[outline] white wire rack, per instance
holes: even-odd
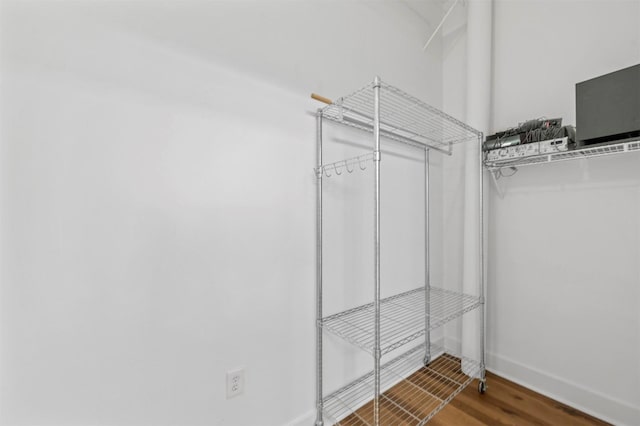
[[[380,81],[380,135],[385,138],[420,147],[428,147],[451,155],[451,145],[462,142],[478,139],[478,131],[449,115],[431,106],[399,89]],[[357,91],[336,101],[323,109],[323,118],[371,132],[374,127],[374,99],[373,82]]]
[[[380,346],[381,353],[385,354],[425,334],[425,312],[429,312],[429,329],[433,330],[454,319],[480,306],[480,298],[469,295],[434,287],[430,287],[430,310],[425,310],[425,288],[421,287],[390,297],[381,299]],[[370,303],[323,318],[321,322],[323,329],[342,338],[368,352],[373,353],[375,339],[374,320],[374,304]]]
[[[485,160],[485,166],[490,170],[497,170],[508,167],[519,167],[537,164],[571,160],[583,158],[590,158],[618,154],[640,150],[640,140],[634,140],[590,147],[588,146],[572,150],[552,153],[543,155],[537,155],[519,158],[491,161]]]
[[[424,345],[415,348],[383,365],[380,372],[382,393],[380,399],[380,425],[423,425],[434,416],[479,374],[481,367],[478,361],[448,353],[442,348],[431,344],[431,352],[434,356],[433,360],[426,368],[423,363]],[[349,426],[374,425],[371,398],[373,390],[373,372],[361,377],[329,395],[323,400],[325,417],[334,425]]]

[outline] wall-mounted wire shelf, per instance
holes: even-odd
[[[380,314],[381,319],[380,328],[380,349],[382,354],[388,353],[424,335],[425,329],[425,288],[421,287],[380,300],[381,309]],[[375,340],[374,319],[374,303],[369,303],[323,318],[321,324],[323,328],[368,352],[372,354]],[[429,329],[433,330],[481,305],[480,298],[431,286],[430,290]]]
[[[318,167],[314,168],[316,174],[324,175],[324,177],[330,177],[334,175],[342,175],[344,172],[351,173],[356,170],[366,170],[369,162],[373,161],[374,155],[372,152],[359,156],[331,163],[324,164]]]
[[[512,159],[508,159],[492,161],[485,160],[485,166],[490,170],[498,170],[502,168],[513,167],[519,167],[537,164],[547,163],[585,158],[590,158],[631,152],[640,150],[640,140],[634,140],[595,146],[587,146],[572,150]]]
[[[384,425],[393,425],[422,426],[429,420],[479,375],[481,367],[478,361],[448,353],[442,348],[431,344],[433,359],[425,368],[423,359],[425,348],[422,344],[380,367],[381,386],[379,424]],[[323,401],[325,417],[333,424],[344,426],[356,426],[373,425],[373,405],[370,400],[373,389],[373,372],[361,377],[327,396]]]
[[[464,123],[393,86],[380,81],[380,136],[403,143],[421,147],[428,147],[451,155],[452,149],[451,145],[468,141],[477,141],[481,133]],[[374,82],[357,91],[340,99],[322,109],[322,118],[371,132],[373,132],[374,112]]]

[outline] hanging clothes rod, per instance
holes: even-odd
[[[333,103],[334,102],[330,99],[322,96],[315,93],[311,93],[311,98],[329,105]]]

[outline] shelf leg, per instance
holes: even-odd
[[[484,394],[485,393],[487,389],[486,380],[481,380],[478,384],[478,392],[482,394]]]
[[[424,365],[427,366],[431,363],[430,332],[430,256],[429,243],[430,239],[429,234],[429,156],[429,149],[425,147],[425,162],[424,166],[425,180],[425,244],[425,348]]]
[[[380,250],[380,79],[376,76],[374,82],[373,90],[374,92],[374,144],[375,142],[374,153],[375,186],[374,239],[374,255],[375,259],[374,264],[374,281],[375,337],[373,354],[374,356],[374,426],[380,425],[379,416],[380,374],[380,362],[381,358],[380,343]]]
[[[316,175],[317,179],[316,192],[317,190],[316,209],[316,296],[316,401],[316,415],[315,426],[323,426],[323,353],[323,344],[321,323],[323,310],[322,307],[323,298],[322,291],[322,276],[323,264],[322,249],[323,245],[322,236],[322,163],[322,110],[318,108],[317,115],[317,158],[318,166]]]
[[[485,365],[486,335],[485,330],[486,326],[485,309],[485,293],[486,289],[485,276],[485,268],[484,249],[485,245],[484,236],[485,217],[484,210],[484,177],[482,144],[483,142],[483,135],[481,134],[478,141],[479,159],[479,182],[480,186],[479,209],[480,218],[479,225],[479,237],[480,245],[479,249],[480,291],[480,300],[481,304],[480,309],[480,371],[481,389],[486,390],[486,370]],[[495,182],[495,176],[492,174],[495,183],[497,189],[497,182]]]

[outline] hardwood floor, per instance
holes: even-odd
[[[440,412],[427,424],[431,426],[471,425],[554,425],[562,426],[567,425],[585,426],[609,424],[530,390],[498,376],[487,372],[488,391],[483,394],[478,393],[475,381],[458,395]]]
[[[522,426],[537,425],[562,426],[596,426],[609,424],[491,373],[487,372],[487,390],[483,395],[478,392],[478,383],[476,379],[428,422],[428,426],[476,426],[489,425],[493,426],[512,425]],[[431,367],[438,372],[438,376],[427,377],[425,370],[418,371],[404,381],[386,391],[380,403],[380,419],[382,426],[415,426],[441,401],[436,398],[427,398],[423,393],[416,393],[415,386],[421,380],[428,381],[422,385],[430,391],[427,395],[438,395],[438,391],[446,393],[447,389],[455,380],[465,377],[459,369],[439,368],[435,361]],[[367,426],[373,423],[372,403],[368,402],[351,415],[337,423],[341,426]],[[439,360],[443,363],[458,359],[445,356]]]

